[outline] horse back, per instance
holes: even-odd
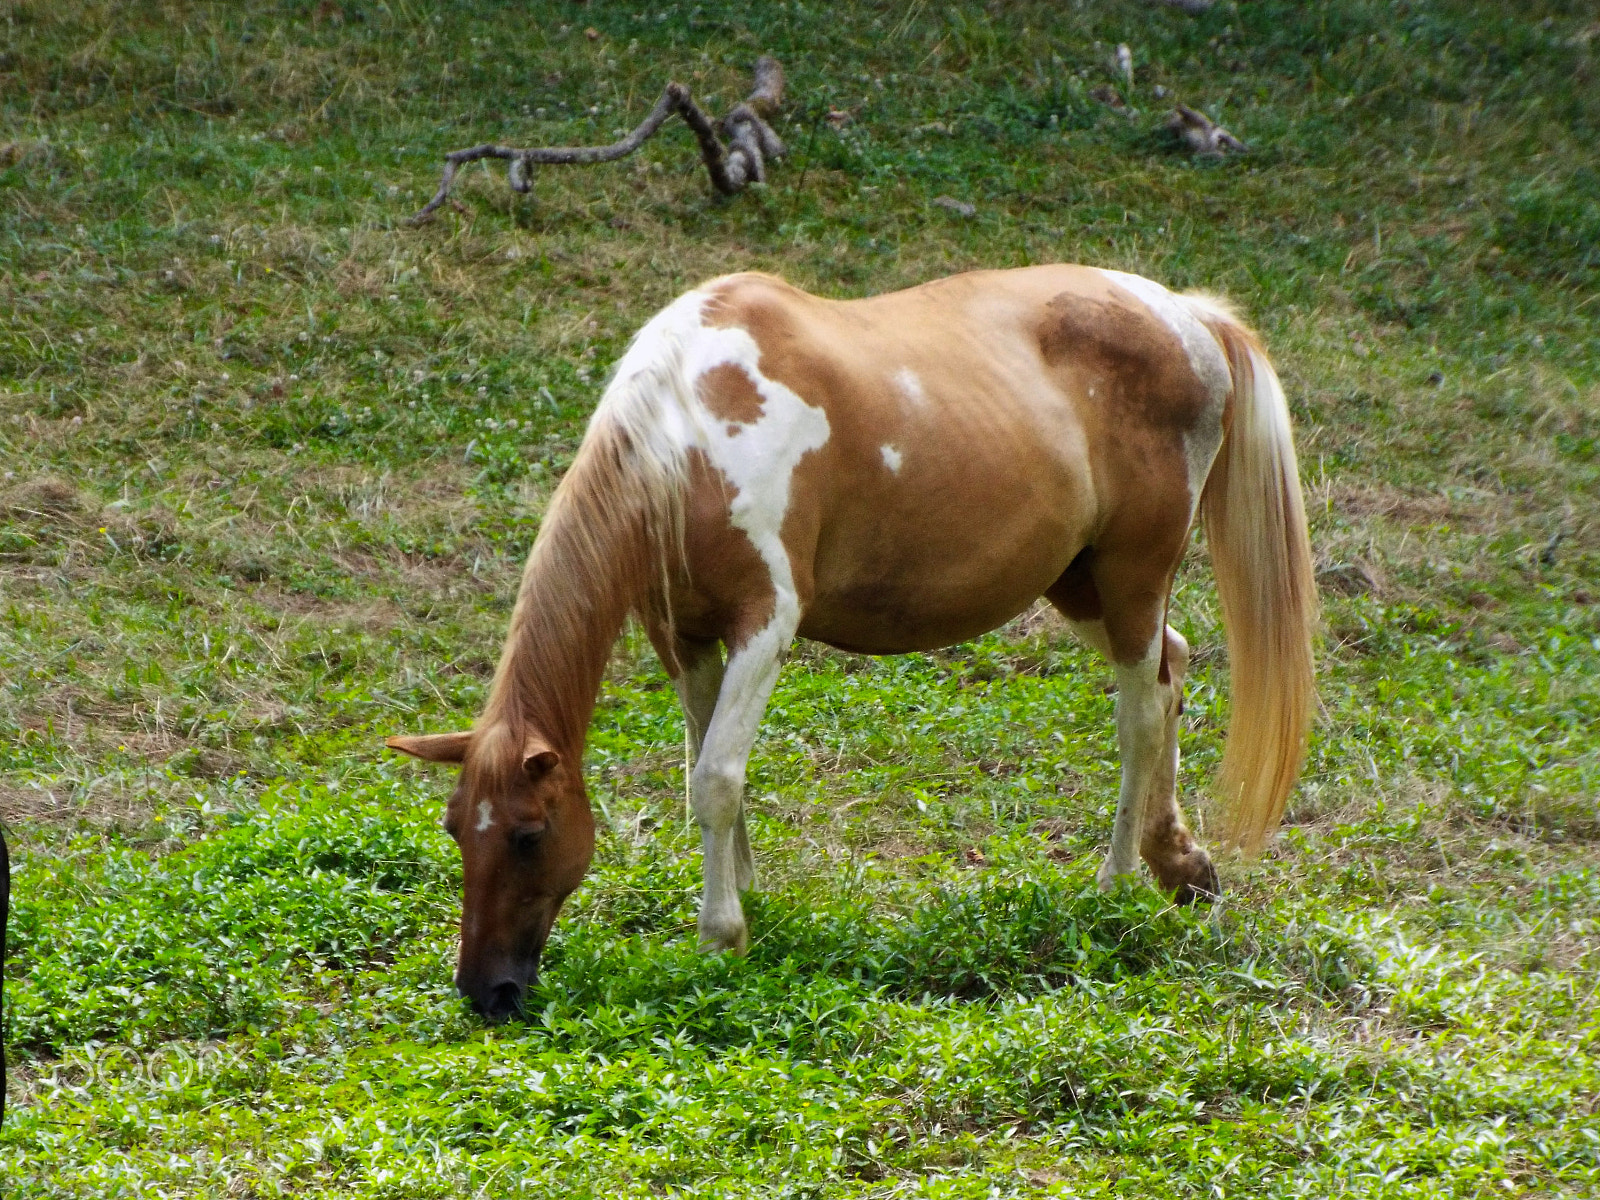
[[[694,394],[726,445],[702,455],[690,508],[689,547],[705,551],[689,573],[706,579],[737,559],[757,590],[766,586],[760,542],[782,543],[793,589],[807,612],[801,632],[853,648],[886,651],[937,645],[968,637],[1007,619],[1051,586],[1083,547],[1130,537],[1167,550],[1185,535],[1218,439],[1227,368],[1214,342],[1178,299],[1154,284],[1088,268],[1059,266],[972,273],[865,300],[826,301],[767,275],[737,275],[706,285],[701,317],[710,340],[737,338],[748,352],[736,357],[720,350],[692,372]],[[743,534],[756,548],[748,553],[737,534],[744,491],[728,477],[739,470],[782,498],[782,506],[746,504]],[[809,444],[799,456],[786,433],[804,409]],[[751,469],[750,455],[772,457],[770,468]],[[772,487],[771,472],[787,472],[782,488]]]

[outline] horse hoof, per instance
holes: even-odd
[[[1099,892],[1108,893],[1135,881],[1137,871],[1132,871],[1125,873],[1114,873],[1111,869],[1110,864],[1106,863],[1098,870],[1096,876],[1096,882]]]
[[[742,924],[736,927],[726,927],[714,929],[702,925],[699,932],[699,950],[703,953],[728,953],[740,958],[747,953],[749,941],[747,928]]]
[[[1174,903],[1182,907],[1198,903],[1210,903],[1221,896],[1220,880],[1214,865],[1205,851],[1196,851],[1196,862],[1189,867],[1188,878],[1178,881],[1174,889]]]

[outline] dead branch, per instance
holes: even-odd
[[[1201,157],[1223,157],[1227,151],[1244,152],[1247,146],[1228,131],[1203,114],[1179,103],[1166,122],[1166,126],[1190,152]]]
[[[487,144],[447,153],[441,184],[433,197],[410,221],[413,226],[425,222],[446,201],[458,169],[467,163],[490,158],[507,161],[510,187],[521,194],[532,190],[532,167],[539,165],[577,165],[612,162],[636,151],[675,112],[694,132],[713,187],[723,195],[735,195],[751,183],[765,183],[767,161],[780,158],[786,153],[785,145],[767,121],[782,105],[785,77],[780,63],[772,56],[763,56],[755,63],[753,92],[718,121],[713,121],[693,100],[687,87],[670,81],[649,115],[628,135],[611,145],[595,147],[517,148]]]

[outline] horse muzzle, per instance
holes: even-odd
[[[469,991],[458,987],[462,994],[468,998],[475,1012],[491,1022],[499,1022],[523,1015],[523,999],[527,988],[511,979],[502,979],[480,990]]]
[[[469,1001],[473,1010],[488,1021],[499,1022],[523,1015],[526,994],[537,980],[538,963],[536,958],[520,966],[503,962],[495,965],[494,969],[478,972],[458,969],[455,981],[458,993]]]

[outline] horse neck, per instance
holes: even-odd
[[[610,653],[630,610],[641,606],[649,586],[648,540],[639,521],[608,506],[577,502],[564,486],[555,499],[525,568],[504,649],[481,725],[503,724],[512,732],[541,735],[562,753],[580,756]]]

